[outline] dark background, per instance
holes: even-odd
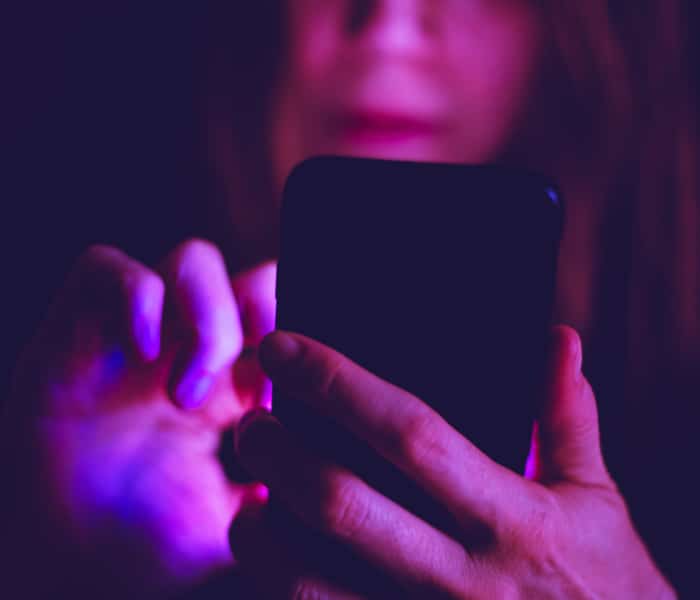
[[[201,183],[202,164],[197,106],[201,87],[201,54],[207,3],[139,3],[38,2],[30,0],[14,10],[8,24],[7,72],[1,123],[8,149],[2,181],[3,217],[3,297],[5,321],[3,346],[4,377],[9,373],[18,347],[27,339],[73,261],[87,245],[97,242],[115,244],[152,263],[194,227],[186,209],[205,192]]]
[[[2,370],[3,401],[18,350],[29,338],[75,258],[92,242],[114,244],[152,264],[178,241],[197,231],[191,208],[206,200],[207,187],[204,183],[198,106],[202,84],[202,48],[206,39],[207,2],[164,3],[127,0],[106,2],[25,0],[4,16],[2,92],[0,138],[5,142],[0,181],[2,205],[2,305],[3,309]],[[697,86],[699,43],[697,36],[700,3],[687,0],[688,22],[693,48],[694,82]]]
[[[169,3],[128,0],[102,2],[25,0],[6,13],[4,40],[5,74],[0,130],[6,149],[0,187],[3,209],[2,257],[4,302],[3,379],[9,373],[17,348],[26,340],[73,260],[88,244],[98,242],[115,244],[151,263],[179,240],[196,230],[192,207],[206,199],[199,105],[202,82],[203,47],[207,36],[207,2]],[[686,0],[696,75],[700,45],[696,33],[700,8],[697,2]]]

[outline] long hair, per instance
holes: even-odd
[[[644,390],[650,390],[651,397],[642,409],[648,412],[647,429],[639,433],[646,439],[663,438],[668,443],[678,439],[678,435],[653,425],[664,422],[662,411],[669,411],[677,424],[688,426],[697,411],[692,392],[698,393],[697,367],[700,363],[700,243],[698,237],[700,222],[697,172],[698,162],[697,100],[691,75],[687,5],[667,1],[641,4],[646,17],[640,26],[634,56],[638,57],[640,132],[635,213],[637,255],[630,274],[630,362],[634,385],[632,392],[639,398],[645,398]],[[653,375],[660,372],[669,374],[666,382]]]
[[[700,196],[698,181],[697,65],[692,65],[693,3],[684,0],[643,0],[633,3],[611,0],[582,0],[576,3],[551,1],[547,10],[556,31],[574,101],[569,108],[589,106],[578,116],[592,132],[580,138],[590,144],[586,177],[601,178],[600,217],[580,238],[594,244],[592,290],[581,289],[576,273],[569,282],[569,296],[587,292],[593,323],[588,355],[594,383],[604,382],[604,394],[597,390],[601,419],[603,450],[609,467],[627,499],[634,521],[658,563],[680,591],[696,587],[692,565],[680,549],[688,546],[688,521],[696,508],[688,466],[697,454],[698,393],[700,389]],[[559,151],[574,151],[575,137]],[[579,214],[591,207],[578,205]]]
[[[580,297],[593,313],[594,329],[624,327],[625,379],[626,414],[635,416],[635,423],[626,425],[628,440],[634,452],[659,445],[654,440],[668,439],[670,432],[661,430],[663,422],[689,423],[691,411],[696,411],[692,397],[698,390],[697,366],[700,362],[700,219],[698,177],[697,87],[691,62],[691,4],[682,0],[643,0],[634,4],[611,0],[590,0],[575,2],[542,0],[542,10],[554,40],[553,79],[557,102],[560,122],[552,133],[555,151],[574,157],[583,177],[598,182],[590,187],[598,196],[571,204],[575,216],[598,232],[572,232],[570,243],[579,243],[576,253],[588,253],[594,277],[587,282],[579,274],[561,273],[565,285],[560,292],[573,306]],[[598,332],[599,346],[610,342],[610,336]],[[598,212],[597,220],[584,214]],[[629,463],[644,464],[638,457]],[[586,250],[585,243],[597,246]]]
[[[527,160],[533,145],[549,151],[554,162],[563,156],[564,193],[569,197],[569,223],[563,241],[557,317],[583,330],[587,356],[584,369],[597,386],[604,449],[610,470],[630,500],[633,517],[666,573],[687,577],[691,571],[681,566],[673,536],[684,532],[683,508],[669,514],[666,488],[677,488],[689,477],[679,461],[696,435],[700,381],[700,227],[698,165],[697,81],[693,78],[691,40],[691,11],[696,10],[690,0],[535,0],[549,32],[549,48],[529,118],[508,156]],[[206,92],[210,102],[211,164],[224,192],[221,199],[233,222],[254,224],[219,242],[228,245],[240,264],[247,263],[243,245],[263,245],[278,226],[276,205],[272,197],[268,127],[269,108],[284,43],[280,0],[235,3],[228,0],[211,0],[212,17],[206,61],[212,66]],[[255,203],[240,202],[231,210],[230,195],[255,195]],[[263,248],[272,257],[275,245]],[[227,240],[245,240],[239,247]],[[660,528],[658,515],[667,520]]]
[[[593,352],[618,344],[625,358],[625,385],[619,391],[630,399],[639,418],[629,439],[648,440],[657,422],[658,400],[651,399],[651,388],[659,394],[663,373],[678,383],[693,375],[692,364],[698,364],[700,273],[697,127],[688,46],[689,4],[683,0],[641,0],[632,4],[618,0],[537,0],[550,37],[550,49],[543,72],[542,94],[536,96],[532,115],[546,113],[546,119],[534,118],[538,145],[551,149],[552,155],[570,157],[567,173],[574,181],[569,189],[571,222],[564,243],[564,255],[578,259],[574,266],[561,265],[561,316],[585,330],[590,328]],[[210,163],[223,191],[217,210],[226,209],[237,231],[219,239],[243,266],[248,259],[244,248],[257,245],[272,257],[277,249],[267,242],[278,228],[276,205],[272,196],[268,127],[271,97],[284,48],[283,3],[278,0],[238,3],[223,0],[211,0],[206,54]],[[255,202],[227,202],[231,195],[255,197]],[[594,332],[608,329],[620,331],[618,342],[609,335]],[[531,132],[522,136],[526,143],[533,141]]]

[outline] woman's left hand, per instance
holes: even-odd
[[[573,330],[558,326],[553,332],[551,364],[526,478],[493,462],[419,399],[381,380],[325,346],[301,336],[277,332],[266,339],[261,348],[261,361],[274,383],[291,397],[303,399],[318,411],[348,428],[410,477],[454,517],[459,529],[452,536],[437,530],[363,482],[351,472],[310,453],[270,415],[261,411],[249,415],[239,429],[239,458],[302,522],[346,547],[398,584],[407,596],[463,598],[673,598],[676,594],[655,566],[633,526],[624,501],[606,469],[600,450],[597,410],[593,392],[581,372],[582,353],[580,339]],[[296,598],[345,598],[357,596],[318,570],[322,557],[314,556],[310,546],[283,539],[265,518],[265,511],[241,515],[232,525],[231,540],[236,554],[269,596]],[[473,531],[486,532],[476,543]]]

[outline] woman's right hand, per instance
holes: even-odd
[[[5,457],[12,457],[10,488],[16,492],[9,516],[18,582],[27,597],[56,594],[58,590],[99,590],[100,598],[129,592],[154,598],[159,592],[172,592],[200,582],[234,563],[227,542],[227,527],[240,506],[264,492],[259,486],[235,484],[227,478],[218,455],[224,431],[232,427],[246,410],[269,401],[269,384],[257,363],[256,344],[273,328],[275,266],[270,263],[230,281],[222,256],[212,244],[194,240],[180,245],[154,271],[112,247],[94,246],[81,257],[52,308],[47,320],[20,360],[4,424]]]

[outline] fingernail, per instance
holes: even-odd
[[[583,377],[582,370],[583,361],[582,342],[580,337],[576,336],[575,349],[575,355],[573,360],[574,364],[574,378],[577,382]]]
[[[277,331],[266,337],[261,344],[259,352],[260,360],[264,368],[273,370],[283,366],[297,357],[301,350],[301,345],[293,336],[284,332]]]
[[[176,401],[185,408],[190,409],[197,408],[202,405],[213,384],[213,376],[207,373],[202,373],[188,376],[181,382],[176,391]]]
[[[578,335],[570,333],[559,332],[557,344],[559,350],[565,358],[571,370],[571,376],[575,382],[581,378],[581,369],[583,365],[583,357],[581,347],[581,339]]]
[[[160,351],[159,344],[159,337],[158,332],[154,324],[144,318],[138,320],[135,329],[135,333],[139,347],[145,359],[149,361],[155,360],[158,356]]]
[[[582,376],[582,350],[580,337],[574,332],[567,328],[561,327],[554,327],[551,333],[550,350],[550,367],[577,382]]]

